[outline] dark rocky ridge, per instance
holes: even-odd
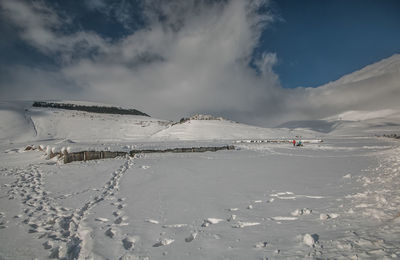
[[[117,114],[122,115],[135,115],[151,117],[149,115],[138,110],[134,109],[126,109],[118,107],[95,106],[89,106],[72,104],[64,103],[49,102],[41,101],[35,101],[32,106],[35,107],[53,108],[60,109],[73,110],[89,112],[94,113]]]

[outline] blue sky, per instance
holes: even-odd
[[[277,53],[279,62],[274,68],[280,78],[283,87],[311,86],[315,87],[337,79],[342,76],[387,57],[400,52],[400,0],[311,0],[299,1],[291,0],[276,0],[271,7],[280,19],[263,32],[260,44],[260,49]]]
[[[295,112],[305,117],[328,115],[328,112],[314,115],[315,108],[307,107],[309,91],[300,87],[317,87],[373,63],[400,52],[400,1],[390,0],[306,0],[302,1],[272,0],[94,0],[71,1],[57,0],[0,0],[0,98],[37,100],[52,99],[86,100],[132,107],[157,117],[174,120],[196,113],[209,113],[240,121],[261,124],[272,122],[272,117],[280,119],[283,112],[288,114]],[[321,99],[316,110],[333,112],[346,109],[343,103],[327,105],[325,99]],[[348,108],[352,108],[357,101],[347,100]]]

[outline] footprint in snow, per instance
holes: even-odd
[[[299,219],[296,217],[291,217],[281,216],[276,216],[278,217],[273,217],[270,219],[277,221],[291,221]]]
[[[320,219],[323,220],[334,219],[340,216],[339,215],[339,214],[334,213],[330,213],[328,214],[320,214]]]
[[[197,232],[193,232],[190,234],[191,235],[185,238],[185,242],[189,242],[188,243],[193,241],[197,236],[198,233]]]
[[[239,221],[234,225],[231,227],[236,228],[240,228],[249,227],[259,225],[261,224],[257,222],[243,222]]]
[[[123,215],[123,211],[117,210],[118,211],[114,211],[112,214],[116,217],[120,217],[119,216]]]
[[[118,217],[114,222],[115,224],[120,225],[127,225],[127,223],[122,223],[128,219],[128,217],[126,216],[120,216],[122,217]]]
[[[99,217],[95,218],[95,221],[102,222],[108,222],[109,220],[110,219]]]
[[[253,247],[258,248],[266,248],[268,244],[268,242],[264,242],[266,241],[262,242],[259,242]]]
[[[292,216],[296,216],[309,215],[312,213],[312,210],[307,208],[302,208],[304,209],[297,209],[292,212],[291,213]]]
[[[164,225],[161,227],[166,228],[178,228],[185,227],[188,225],[186,224],[172,224],[168,225]]]
[[[149,260],[149,257],[145,257],[134,255],[127,253],[123,255],[118,259],[121,260]]]
[[[303,237],[303,243],[308,246],[310,247],[314,247],[316,243],[318,243],[319,236],[316,234],[305,234]]]
[[[133,250],[136,242],[137,240],[137,238],[129,236],[126,237],[122,240],[123,246],[126,250]]]
[[[147,219],[144,221],[152,224],[159,224],[159,221],[151,219]]]
[[[118,204],[117,207],[118,209],[122,209],[127,205],[123,204]]]
[[[117,230],[111,227],[109,228],[105,231],[105,235],[111,238],[114,238],[116,236],[117,232]]]
[[[218,224],[220,222],[224,221],[223,219],[213,218],[209,218],[205,219],[202,225],[202,227],[206,227],[210,225],[211,224]]]
[[[230,222],[236,219],[237,216],[233,214],[226,220],[229,222]]]
[[[167,238],[160,240],[160,241],[153,245],[153,247],[159,247],[168,245],[174,242],[176,240],[172,239]]]

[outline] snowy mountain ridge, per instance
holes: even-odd
[[[301,101],[300,107],[306,103],[310,104],[299,115],[302,119],[286,122],[277,126],[292,129],[308,129],[326,134],[338,135],[369,135],[373,134],[380,135],[386,132],[399,132],[397,127],[400,123],[400,103],[398,102],[400,95],[400,53],[365,67],[359,70],[344,76],[337,80],[315,88],[303,88],[306,98]],[[309,116],[308,113],[314,113]]]
[[[396,74],[400,73],[400,54],[394,54],[392,56],[372,64],[368,65],[361,69],[341,77],[337,80],[328,83],[321,86],[322,87],[333,87],[353,83],[364,80],[380,76],[386,74]]]

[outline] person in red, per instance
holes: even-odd
[[[293,146],[296,146],[296,142],[297,141],[293,140]]]

